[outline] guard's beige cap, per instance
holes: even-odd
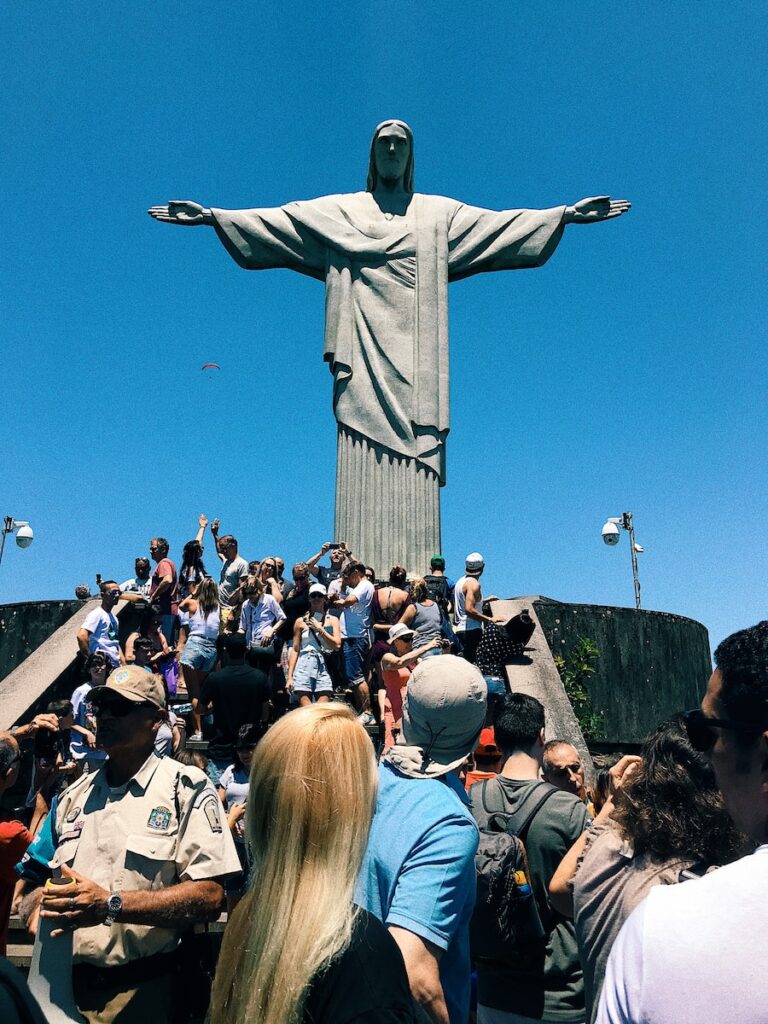
[[[113,691],[128,700],[137,703],[149,702],[160,708],[164,708],[166,704],[164,684],[160,676],[149,672],[140,666],[130,665],[117,668],[108,677],[105,685],[93,688],[89,694],[89,699],[98,701],[99,696],[107,690]]]

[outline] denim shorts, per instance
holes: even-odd
[[[333,686],[322,655],[311,649],[300,652],[293,676],[294,692],[301,694],[332,694]]]
[[[365,681],[365,660],[371,645],[367,636],[343,638],[343,650],[344,668],[348,683],[352,686],[358,685]]]
[[[192,635],[187,639],[179,660],[181,664],[197,670],[209,672],[213,669],[217,656],[216,642],[200,636]]]

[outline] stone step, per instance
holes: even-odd
[[[14,943],[9,943],[7,946],[6,957],[9,962],[26,973],[28,973],[31,965],[33,945],[21,945]]]

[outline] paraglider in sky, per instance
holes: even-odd
[[[210,362],[203,365],[201,369],[203,371],[215,369],[220,370],[221,368],[219,364]]]

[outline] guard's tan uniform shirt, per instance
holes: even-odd
[[[222,814],[220,801],[205,772],[153,754],[126,785],[110,788],[105,767],[78,780],[60,796],[56,818],[58,841],[51,867],[66,864],[108,891],[121,892],[159,890],[183,881],[217,879],[241,871],[233,839]],[[174,950],[182,932],[170,928],[120,923],[113,924],[77,929],[74,933],[74,960],[112,967],[155,954]]]

